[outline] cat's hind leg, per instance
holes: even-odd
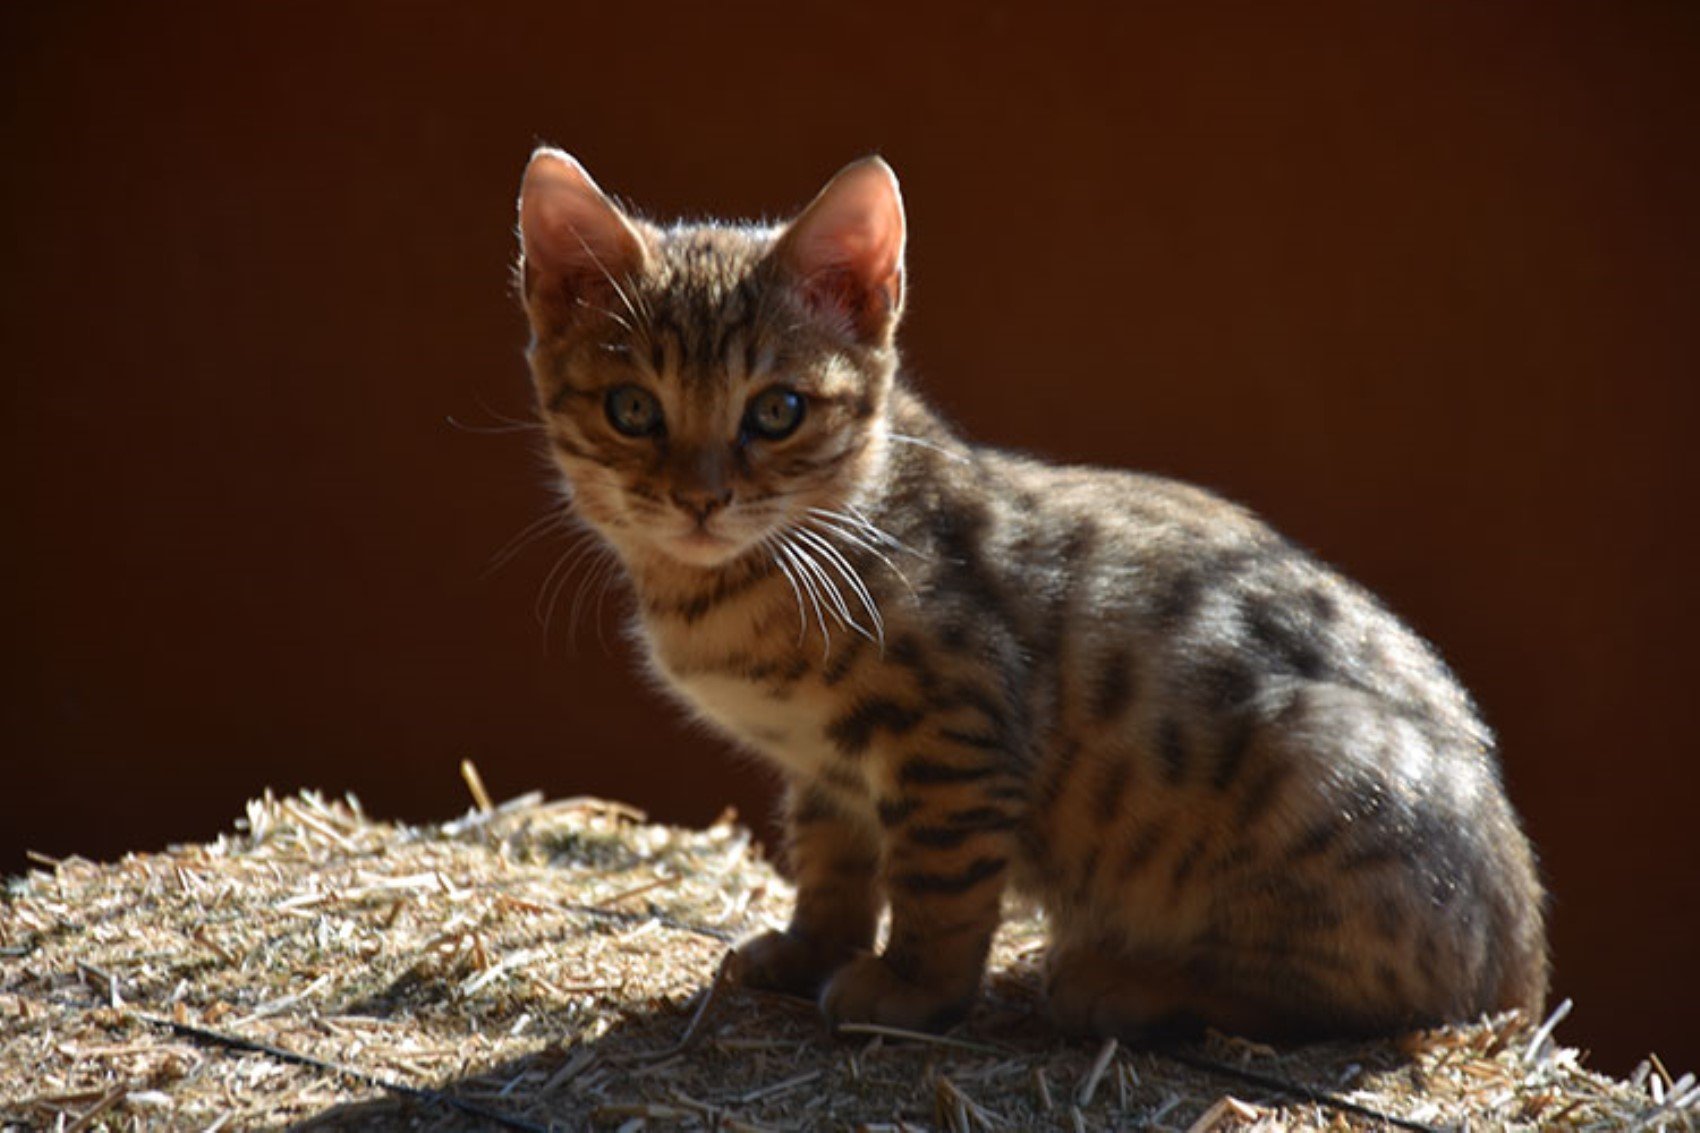
[[[1233,1034],[1263,1035],[1279,1029],[1277,1017],[1250,1000],[1223,995],[1191,962],[1154,953],[1128,954],[1105,947],[1072,944],[1055,949],[1049,959],[1046,984],[1048,1014],[1058,1029],[1070,1034],[1118,1039],[1132,1044],[1193,1036],[1208,1026]]]

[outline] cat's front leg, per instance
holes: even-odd
[[[836,973],[821,995],[821,1007],[831,1022],[868,1022],[930,1031],[946,1027],[966,1013],[979,987],[989,949],[1000,920],[1001,900],[1013,854],[1019,813],[1009,790],[999,791],[998,774],[979,751],[969,760],[914,755],[897,768],[890,795],[881,801],[879,811],[886,838],[884,879],[891,906],[891,932],[882,956],[860,955]]]
[[[786,821],[789,855],[796,877],[798,896],[790,925],[784,930],[765,933],[741,944],[738,954],[740,978],[746,985],[813,998],[830,975],[873,946],[881,901],[878,884],[879,840],[868,820],[849,814],[820,786],[800,781],[791,785],[786,795]]]

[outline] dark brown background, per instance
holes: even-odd
[[[515,185],[535,139],[571,147],[608,186],[660,214],[785,214],[849,157],[878,150],[903,176],[913,229],[907,353],[922,385],[975,435],[1065,458],[1140,466],[1197,480],[1243,501],[1374,588],[1442,646],[1502,733],[1509,785],[1541,847],[1553,890],[1558,990],[1581,1001],[1564,1034],[1621,1071],[1649,1047],[1683,1069],[1700,1061],[1693,966],[1696,928],[1694,486],[1700,5],[1662,4],[1140,6],[1109,21],[1031,15],[1029,4],[805,6],[664,17],[648,6],[6,4],[1,11],[4,436],[4,785],[0,787],[0,870],[22,869],[24,849],[100,856],[214,835],[261,788],[352,790],[380,815],[445,816],[466,805],[456,761],[474,757],[496,794],[601,792],[695,823],[731,802],[763,815],[765,778],[680,722],[586,626],[576,649],[534,624],[531,605],[558,548],[536,547],[484,580],[490,554],[549,504],[525,436],[460,430],[527,412],[521,323],[506,294]]]

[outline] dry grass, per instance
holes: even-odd
[[[1036,1018],[1039,925],[1016,921],[1001,937],[983,1006],[947,1038],[912,1038],[867,1028],[833,1039],[808,1004],[745,991],[716,976],[731,940],[783,920],[791,894],[730,820],[696,833],[644,824],[631,809],[598,800],[522,800],[492,808],[475,785],[481,808],[459,821],[417,829],[369,820],[355,804],[306,795],[252,802],[238,832],[215,842],[101,864],[67,859],[12,881],[0,921],[0,1126],[67,1130],[303,1126],[359,1128],[754,1129],[982,1130],[1011,1129],[1335,1130],[1384,1128],[1380,1121],[1255,1083],[1275,1078],[1422,1126],[1593,1129],[1694,1127],[1700,1090],[1651,1061],[1628,1083],[1586,1071],[1576,1053],[1507,1019],[1385,1043],[1275,1051],[1225,1038],[1170,1054],[1060,1041]]]

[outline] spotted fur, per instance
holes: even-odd
[[[1437,654],[1369,596],[1232,504],[1185,484],[1127,472],[1057,466],[967,443],[900,379],[893,337],[902,305],[903,214],[894,176],[876,159],[851,165],[787,226],[652,225],[613,206],[571,157],[545,149],[534,155],[521,199],[522,287],[534,334],[530,356],[547,433],[576,514],[617,552],[636,594],[639,634],[655,674],[687,707],[783,771],[798,901],[791,926],[741,950],[748,981],[817,995],[830,1018],[936,1028],[963,1013],[976,991],[1006,891],[1024,891],[1045,907],[1053,935],[1050,1010],[1065,1028],[1132,1038],[1203,1023],[1271,1037],[1383,1032],[1513,1007],[1538,1013],[1547,985],[1541,892],[1529,846],[1501,788],[1492,737]],[[633,385],[655,399],[663,424],[650,435],[626,436],[609,423],[608,391]],[[748,405],[775,386],[801,397],[802,422],[782,438],[751,433]],[[890,930],[875,952],[882,910]]]

